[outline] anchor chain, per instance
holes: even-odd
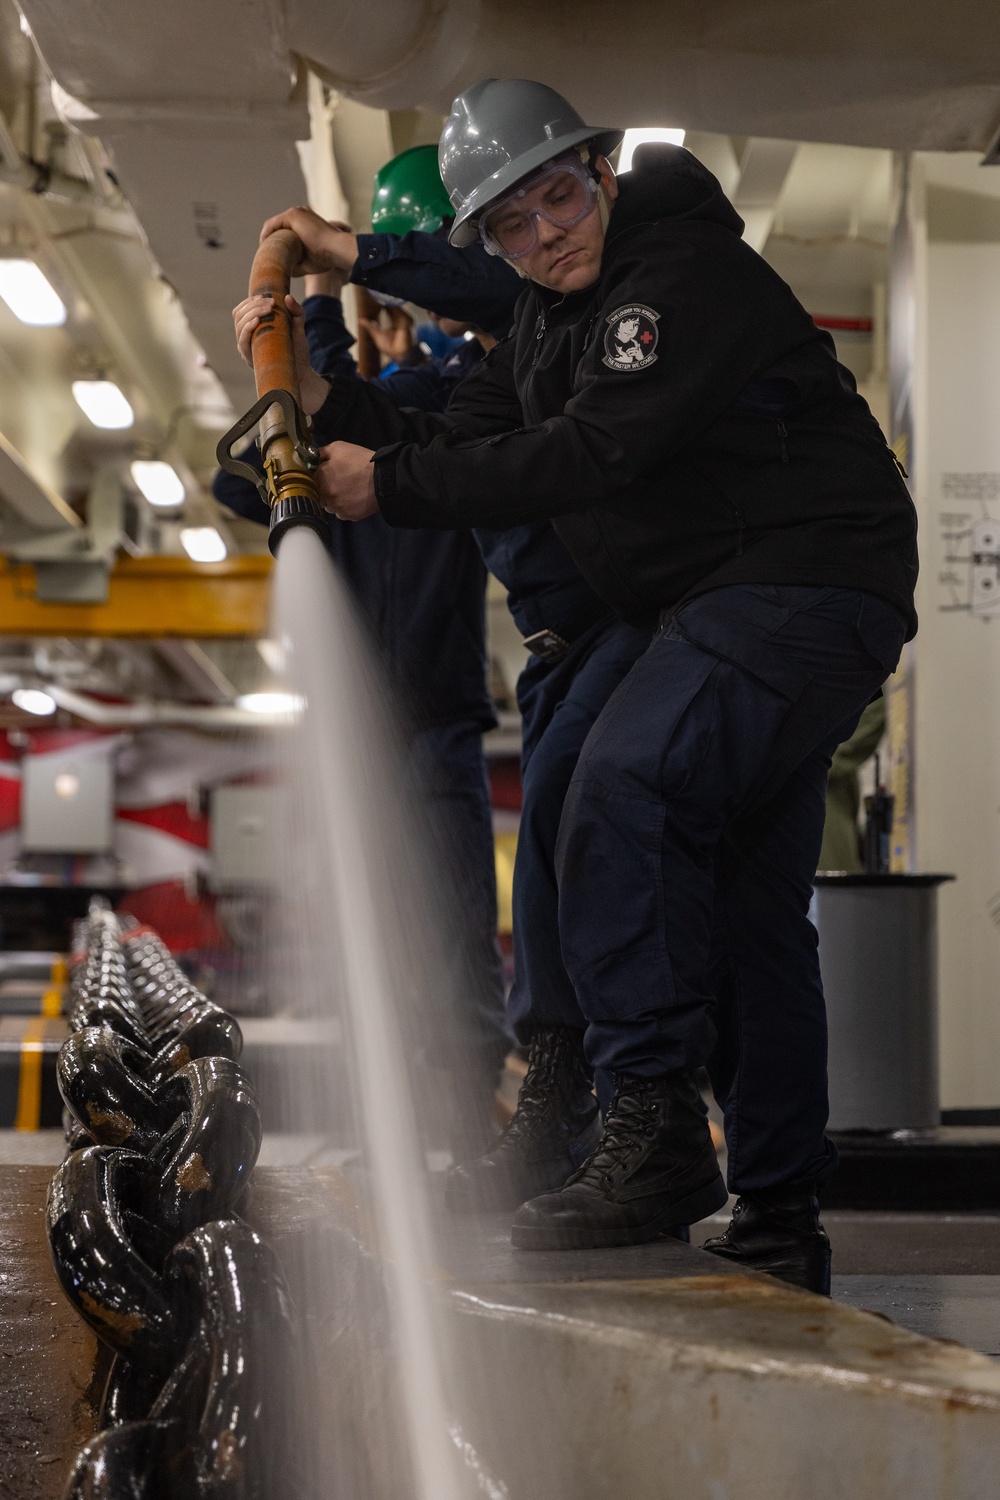
[[[71,966],[70,1035],[58,1058],[58,1083],[66,1108],[68,1153],[49,1187],[47,1227],[52,1258],[63,1291],[113,1356],[100,1414],[100,1431],[77,1456],[65,1500],[275,1500],[298,1492],[291,1430],[291,1309],[284,1278],[273,1252],[238,1215],[262,1140],[260,1114],[251,1083],[238,1062],[243,1038],[235,1020],[192,985],[155,932],[95,902],[77,931]]]

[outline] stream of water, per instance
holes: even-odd
[[[367,1391],[360,1404],[371,1412],[367,1431],[337,1438],[370,1450],[321,1461],[323,1494],[333,1500],[391,1500],[399,1500],[400,1483],[417,1500],[457,1500],[470,1493],[468,1457],[450,1425],[446,1392],[448,1356],[433,1293],[435,1253],[427,1175],[412,1082],[413,1060],[427,1015],[441,1013],[441,976],[445,969],[437,912],[438,884],[428,870],[427,851],[403,793],[405,778],[386,689],[343,586],[318,538],[304,527],[284,537],[275,572],[274,637],[279,644],[289,689],[301,701],[296,722],[286,737],[287,805],[284,947],[295,959],[289,971],[307,1011],[336,1032],[329,1065],[313,1069],[314,1119],[334,1137],[352,1142],[374,1222],[370,1274],[344,1287],[344,1262],[311,1266],[309,1319],[332,1327],[333,1391],[351,1385]],[[312,1392],[316,1421],[327,1421]]]

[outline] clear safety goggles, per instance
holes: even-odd
[[[479,234],[487,252],[514,261],[532,252],[538,244],[538,220],[543,219],[557,228],[569,228],[585,219],[593,210],[597,202],[598,184],[588,167],[579,159],[563,159],[554,162],[545,170],[502,199],[479,219]]]

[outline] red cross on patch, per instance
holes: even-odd
[[[648,329],[640,335],[640,340],[643,344],[647,345],[653,341],[653,335]]]

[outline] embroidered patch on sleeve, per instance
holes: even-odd
[[[604,341],[603,363],[610,369],[620,371],[635,371],[645,369],[658,359],[655,352],[658,341],[658,323],[660,315],[645,305],[637,304],[619,308],[608,318]]]

